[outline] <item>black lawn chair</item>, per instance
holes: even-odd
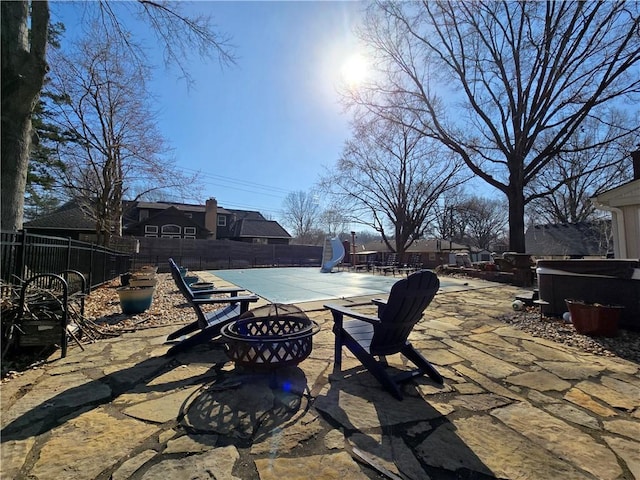
[[[168,336],[166,341],[171,341],[185,337],[167,351],[167,355],[171,356],[184,351],[198,344],[206,342],[221,335],[221,328],[226,324],[235,320],[249,309],[249,303],[257,302],[260,298],[254,294],[240,296],[237,294],[245,289],[234,287],[198,291],[199,295],[205,294],[214,295],[229,293],[230,295],[225,297],[215,296],[200,297],[195,295],[191,290],[180,273],[179,268],[173,259],[169,259],[170,269],[176,285],[187,301],[193,308],[197,316],[197,320],[179,329]],[[202,310],[201,305],[228,304],[219,310],[207,313]],[[186,335],[199,331],[187,338]]]
[[[335,369],[341,370],[341,350],[343,346],[349,349],[379,382],[397,399],[403,399],[400,384],[418,376],[426,374],[435,382],[442,384],[444,379],[437,371],[407,340],[414,326],[419,320],[439,289],[439,280],[433,272],[424,270],[412,274],[394,284],[387,301],[373,300],[378,307],[378,317],[364,315],[348,308],[331,304],[324,305],[332,312],[334,321],[335,347]],[[387,371],[386,355],[390,355],[400,353],[418,367],[412,370],[406,370],[391,376]]]

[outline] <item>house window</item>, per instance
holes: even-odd
[[[190,212],[186,212],[184,213],[185,217],[186,217],[191,219],[192,217],[192,213]]]
[[[148,238],[157,238],[157,234],[145,234],[145,237]]]
[[[217,218],[217,226],[224,227],[227,225],[227,220],[226,216],[221,216],[220,214]]]
[[[145,225],[145,234],[157,234],[158,232],[158,226],[156,225]]]
[[[196,232],[196,228],[194,227],[184,227],[184,234],[185,238],[195,238],[191,236],[195,236]]]
[[[197,237],[193,236],[189,236],[185,235],[184,239],[194,239]]]
[[[167,225],[163,225],[162,228],[162,236],[165,238],[169,238],[180,237],[182,228],[178,225],[173,224],[169,224]]]
[[[149,210],[147,209],[140,209],[139,212],[139,221],[142,221],[148,218],[149,216]]]

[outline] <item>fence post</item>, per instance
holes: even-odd
[[[22,233],[22,237],[19,248],[18,253],[18,262],[15,263],[19,266],[18,277],[21,281],[27,280],[25,279],[26,263],[26,258],[27,230],[23,228]]]
[[[72,241],[71,237],[67,237],[67,256],[66,265],[65,269],[67,270],[71,269],[71,253]]]
[[[89,277],[89,281],[88,283],[91,289],[93,285],[94,267],[94,254],[95,244],[91,243],[90,264]]]

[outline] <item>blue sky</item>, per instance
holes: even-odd
[[[237,65],[223,68],[215,59],[205,63],[195,54],[189,61],[189,71],[196,83],[189,89],[176,69],[168,70],[161,65],[156,69],[152,89],[158,97],[159,129],[172,148],[177,165],[188,173],[201,171],[202,203],[209,197],[216,197],[220,205],[228,208],[255,209],[277,220],[285,196],[289,191],[310,190],[327,167],[334,165],[350,132],[348,118],[340,106],[337,91],[342,78],[341,69],[349,57],[359,49],[353,30],[361,17],[362,3],[352,2],[220,2],[201,1],[188,5],[187,11],[211,14],[220,31],[230,36]],[[80,19],[80,12],[69,4],[52,4],[52,20],[61,19],[71,36]],[[161,59],[162,51],[150,51],[151,60]]]

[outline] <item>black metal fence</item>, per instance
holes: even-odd
[[[87,285],[93,288],[114,278],[130,270],[133,258],[131,254],[116,251],[97,245],[65,238],[31,234],[24,230],[16,232],[0,231],[1,265],[1,281],[15,285],[37,274],[50,273],[56,274],[68,270],[76,270],[83,274],[87,281]]]

